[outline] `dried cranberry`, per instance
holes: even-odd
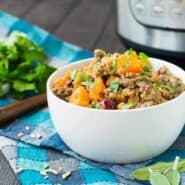
[[[72,80],[68,80],[66,84],[67,87],[72,87],[73,83],[72,85]]]
[[[116,109],[116,102],[110,99],[106,99],[104,102],[104,108],[107,109]]]

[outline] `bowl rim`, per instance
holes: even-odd
[[[47,93],[48,95],[48,90],[52,96],[58,101],[69,106],[71,106],[71,108],[81,109],[82,110],[99,112],[106,113],[104,112],[110,113],[114,112],[115,113],[125,112],[129,113],[133,112],[146,111],[155,110],[174,103],[178,100],[184,97],[185,97],[185,91],[178,96],[177,97],[165,102],[155,105],[147,107],[131,109],[94,109],[89,107],[85,107],[77,105],[67,102],[60,98],[55,95],[51,89],[50,86],[52,80],[59,72],[71,67],[71,66],[81,64],[79,63],[84,63],[89,62],[89,61],[94,59],[94,57],[90,57],[92,58],[88,58],[76,61],[72,63],[65,65],[64,66],[59,68],[54,72],[50,75],[47,81]],[[185,70],[178,66],[174,64],[159,58],[150,57],[150,60],[156,60],[168,65],[169,66],[176,68],[184,73],[184,77],[185,75]],[[48,96],[47,94],[47,98],[48,100]],[[183,81],[184,83],[184,80]]]

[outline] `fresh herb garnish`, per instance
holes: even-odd
[[[93,104],[92,102],[91,108],[98,109],[100,108],[100,104],[96,102],[94,102]]]
[[[71,76],[71,80],[75,81],[73,80],[75,80],[78,73],[77,70],[73,70],[75,71],[72,71]]]
[[[175,93],[175,89],[169,85],[161,85],[161,87],[165,87],[163,88],[167,89],[167,91],[171,94]]]
[[[148,57],[145,53],[141,52],[140,51],[139,56],[142,61],[147,61],[148,59]]]
[[[153,86],[154,84],[154,89],[157,90],[162,91],[161,84],[157,82],[154,82]]]
[[[117,68],[117,62],[115,60],[111,68],[110,73],[110,74],[114,74],[116,72]]]
[[[134,49],[130,48],[127,53],[129,54],[127,55],[132,55],[133,51],[133,50]]]
[[[114,81],[114,82],[111,83],[109,87],[110,87],[110,88],[115,94],[118,90],[119,86],[119,82]]]
[[[145,81],[149,81],[149,78],[144,74],[140,74],[138,77],[139,80]]]
[[[147,66],[143,66],[144,73],[145,72],[151,72],[150,68]]]
[[[126,68],[130,66],[130,63],[129,62],[125,62],[124,64],[124,68],[125,66]]]

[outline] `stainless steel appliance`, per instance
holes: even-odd
[[[139,50],[143,50],[154,54],[158,54],[164,56],[185,58],[185,0],[117,0],[117,9],[118,21],[117,25],[119,34],[129,46]]]

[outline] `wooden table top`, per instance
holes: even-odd
[[[125,51],[125,46],[121,42],[116,33],[116,0],[38,0],[0,0],[0,9],[19,17],[31,23],[39,26],[50,32],[55,35],[59,38],[77,45],[89,50],[93,50],[95,48],[103,48],[110,52],[116,51],[121,52]]]

